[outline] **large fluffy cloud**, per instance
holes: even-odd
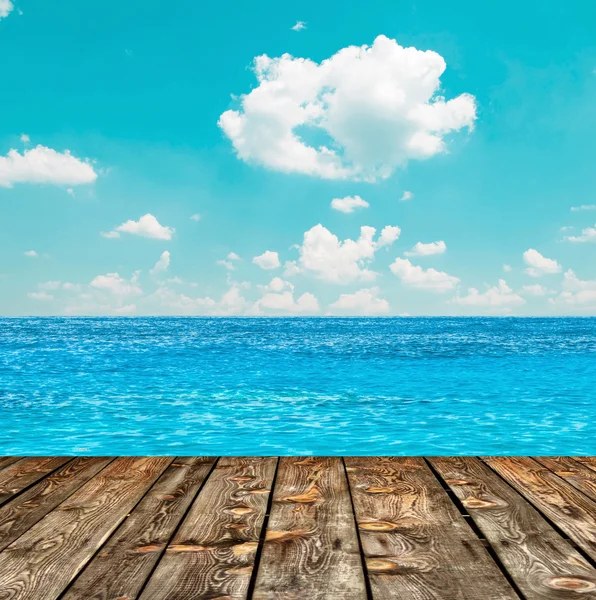
[[[475,98],[465,93],[448,101],[437,93],[440,88],[440,78],[446,67],[444,59],[435,52],[402,47],[396,41],[380,35],[371,46],[348,46],[320,63],[286,54],[274,59],[264,54],[254,60],[254,70],[259,85],[239,99],[240,106],[221,115],[219,124],[242,160],[258,163],[275,170],[301,173],[332,179],[372,180],[388,177],[394,169],[412,159],[425,159],[445,150],[445,134],[465,128],[472,129],[476,115]],[[322,135],[327,139],[323,144],[315,143]]]
[[[534,277],[538,277],[545,274],[551,274],[560,273],[562,269],[561,265],[555,260],[544,257],[541,253],[534,249],[530,249],[523,253],[523,257],[524,261],[528,267],[526,273]]]
[[[525,303],[524,299],[516,293],[507,285],[506,281],[501,279],[496,286],[490,287],[483,293],[479,292],[476,288],[468,288],[468,296],[456,296],[452,301],[457,304],[471,306],[501,308],[517,306]]]
[[[378,287],[360,289],[352,294],[341,294],[337,300],[329,305],[329,314],[368,315],[372,315],[385,314],[389,312],[389,304],[385,299],[379,298],[380,290]]]
[[[390,265],[390,270],[406,285],[413,288],[428,290],[440,293],[446,292],[455,288],[461,280],[444,272],[438,271],[432,268],[426,269],[412,264],[408,259],[396,258],[394,262]]]
[[[373,240],[376,232],[374,227],[364,226],[360,228],[360,237],[356,240],[347,239],[342,241],[322,225],[318,224],[305,232],[302,245],[298,248],[300,256],[297,263],[292,262],[286,263],[286,276],[301,272],[312,275],[319,279],[333,283],[346,284],[355,281],[370,281],[375,279],[376,273],[368,269],[368,265],[374,257],[376,251],[383,246],[389,246],[399,237],[400,231],[399,227],[393,226],[386,226],[382,231],[377,241]]]
[[[146,214],[137,221],[129,220],[116,227],[112,231],[105,233],[102,232],[102,236],[109,238],[115,238],[120,237],[120,233],[128,233],[134,235],[150,238],[164,240],[171,240],[175,230],[174,228],[163,226],[159,223],[155,216],[150,214]]]
[[[0,187],[11,187],[17,183],[49,184],[62,185],[77,185],[93,183],[98,177],[92,166],[87,160],[81,160],[71,155],[69,151],[59,152],[50,148],[39,145],[36,147],[25,151],[21,155],[17,150],[11,149],[6,156],[0,156]]]

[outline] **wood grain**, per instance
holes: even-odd
[[[87,481],[113,460],[109,457],[78,457],[67,463],[0,508],[0,551],[6,547],[72,494]]]
[[[1,470],[19,460],[23,458],[22,457],[10,456],[1,456],[0,459],[0,470]]]
[[[215,458],[197,457],[178,457],[169,467],[96,556],[92,560],[61,600],[112,600],[116,598],[136,598],[163,552],[172,534],[192,502],[215,462]]]
[[[55,600],[72,580],[171,462],[173,458],[153,457],[134,457],[117,459],[14,542],[0,553],[0,600]]]
[[[534,459],[541,464],[572,485],[572,486],[581,491],[593,500],[596,500],[596,473],[588,466],[581,463],[581,462],[569,457],[535,457]]]
[[[545,467],[529,457],[483,457],[484,461],[561,529],[587,553],[592,559],[596,561],[596,503]]]
[[[0,472],[0,505],[4,504],[20,492],[72,459],[68,457],[28,457],[17,461]]]
[[[269,457],[253,458],[248,457],[238,458],[229,457],[220,459],[163,556],[141,597],[142,600],[180,600],[201,599],[240,600],[246,597],[275,470],[278,459]]]
[[[366,600],[366,590],[357,534],[342,458],[306,457],[284,457],[280,461],[274,492],[273,502],[253,596],[254,600],[298,600],[304,598],[311,600]]]
[[[519,598],[425,463],[422,458],[353,457],[345,459],[373,597],[377,600],[393,598],[413,600],[511,600]]]
[[[490,544],[512,578],[527,600],[562,600],[579,595],[583,598],[596,600],[596,571],[569,543],[564,540],[528,502],[478,459],[465,457],[433,457],[428,460],[462,503],[479,529]]]

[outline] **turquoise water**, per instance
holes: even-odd
[[[508,318],[250,319],[171,318],[29,318],[0,320],[0,454],[277,454],[392,454],[596,454],[596,318],[527,319]]]

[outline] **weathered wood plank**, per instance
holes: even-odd
[[[240,600],[246,597],[265,513],[277,462],[277,458],[265,457],[255,458],[245,457],[241,458],[227,457],[220,459],[163,556],[141,596],[141,600],[180,600],[201,599]]]
[[[325,600],[366,600],[366,590],[358,540],[342,458],[306,457],[285,457],[280,460],[271,511],[253,595],[254,600],[294,599]]]
[[[596,472],[580,462],[568,457],[533,457],[536,461],[560,477],[585,494],[593,500],[596,500]]]
[[[114,459],[110,457],[78,457],[67,463],[0,508],[0,551],[6,547],[62,502]]]
[[[373,595],[376,600],[395,598],[411,600],[512,600],[518,597],[479,540],[470,528],[428,467],[421,458],[346,457],[348,475]]]
[[[3,469],[8,466],[23,458],[24,457],[10,456],[4,456],[0,457],[0,470]]]
[[[0,599],[37,600],[55,600],[72,580],[171,462],[173,458],[155,457],[134,457],[130,458],[118,458],[19,538],[0,553]]]
[[[6,468],[0,473],[0,505],[4,504],[20,492],[61,466],[70,461],[71,457],[28,457],[17,461]]]
[[[596,560],[596,503],[548,469],[529,457],[483,457],[484,461],[562,530],[586,552],[592,559]]]
[[[216,459],[205,457],[178,457],[168,468],[120,527],[87,566],[61,600],[113,600],[117,598],[133,599],[137,597],[165,548],[172,534],[195,497],[210,471]]]
[[[428,459],[436,470],[457,496],[492,547],[526,600],[562,600],[570,597],[570,592],[581,593],[582,598],[596,599],[596,571],[569,543],[564,540],[528,502],[478,459],[462,457],[434,457]]]

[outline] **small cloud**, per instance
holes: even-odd
[[[596,242],[596,223],[593,227],[583,228],[580,236],[567,236],[564,238],[568,241],[575,243]]]
[[[572,230],[575,228],[572,226],[562,226],[559,230],[563,232]]]
[[[511,272],[512,270],[512,269],[511,265],[505,264],[503,264],[503,271],[506,272]]]
[[[36,258],[39,256],[37,252],[34,250],[29,250],[24,252],[24,255],[28,257]]]
[[[331,205],[332,209],[342,212],[346,214],[353,213],[356,208],[367,208],[369,205],[369,203],[361,198],[362,197],[356,195],[352,197],[336,198],[331,201]]]
[[[125,49],[124,51],[127,56],[131,57],[133,54],[133,52],[129,49]]]
[[[303,30],[307,28],[306,22],[302,21],[297,21],[295,25],[291,28],[294,31],[299,31]]]
[[[150,271],[150,275],[154,276],[168,269],[170,262],[170,252],[166,250],[161,255],[159,259],[154,266]]]
[[[421,267],[412,264],[408,259],[396,258],[394,262],[390,265],[390,269],[393,274],[402,280],[406,286],[418,289],[427,290],[438,293],[443,293],[456,288],[460,282],[459,278],[450,275],[445,272],[438,271],[432,268],[425,270]]]
[[[30,292],[26,295],[30,298],[37,300],[44,301],[48,301],[53,300],[53,296],[44,291],[39,291],[41,292]]]
[[[499,280],[497,285],[489,288],[481,294],[476,288],[468,288],[468,296],[457,296],[451,300],[451,302],[462,305],[476,306],[481,307],[500,307],[517,306],[525,303],[525,300],[511,289],[504,280]]]
[[[570,207],[572,212],[587,211],[596,210],[596,204],[592,204],[590,205],[584,205]]]
[[[270,270],[278,268],[282,265],[279,260],[278,252],[267,251],[260,255],[253,258],[252,262],[257,265],[261,268],[265,270]]]
[[[196,222],[200,221],[200,214],[197,213],[190,216],[190,220],[192,220]]]
[[[24,133],[22,135],[21,133],[20,139],[24,144],[30,143],[30,136]]]
[[[404,191],[400,199],[400,201],[408,201],[412,199],[413,199],[414,195],[411,191]]]
[[[116,231],[111,231],[107,232],[100,232],[100,235],[105,238],[109,239],[113,239],[121,237],[120,236],[120,234]]]
[[[428,256],[433,255],[442,254],[446,252],[446,246],[445,242],[441,240],[436,242],[426,243],[419,242],[411,249],[413,250],[403,253],[407,256]]]
[[[520,293],[525,295],[540,296],[545,296],[550,291],[543,286],[539,284],[535,284],[533,285],[526,285],[521,288]]]
[[[545,274],[553,274],[560,273],[562,269],[561,265],[555,260],[544,257],[541,253],[534,249],[528,249],[523,255],[524,262],[529,266],[525,271],[527,274],[533,277],[538,277]]]
[[[217,265],[225,267],[228,271],[231,271],[235,269],[235,268],[232,262],[224,260],[219,260],[215,262]]]
[[[237,253],[232,252],[230,252],[227,257],[229,260],[233,260],[238,261],[242,259],[236,254]]]
[[[154,216],[150,214],[146,214],[137,221],[130,220],[114,228],[114,230],[106,233],[101,232],[102,236],[108,238],[117,238],[121,232],[144,237],[170,241],[176,229],[165,226],[162,226]]]
[[[72,188],[66,188],[66,192],[72,197],[74,197],[75,196],[74,189]]]

